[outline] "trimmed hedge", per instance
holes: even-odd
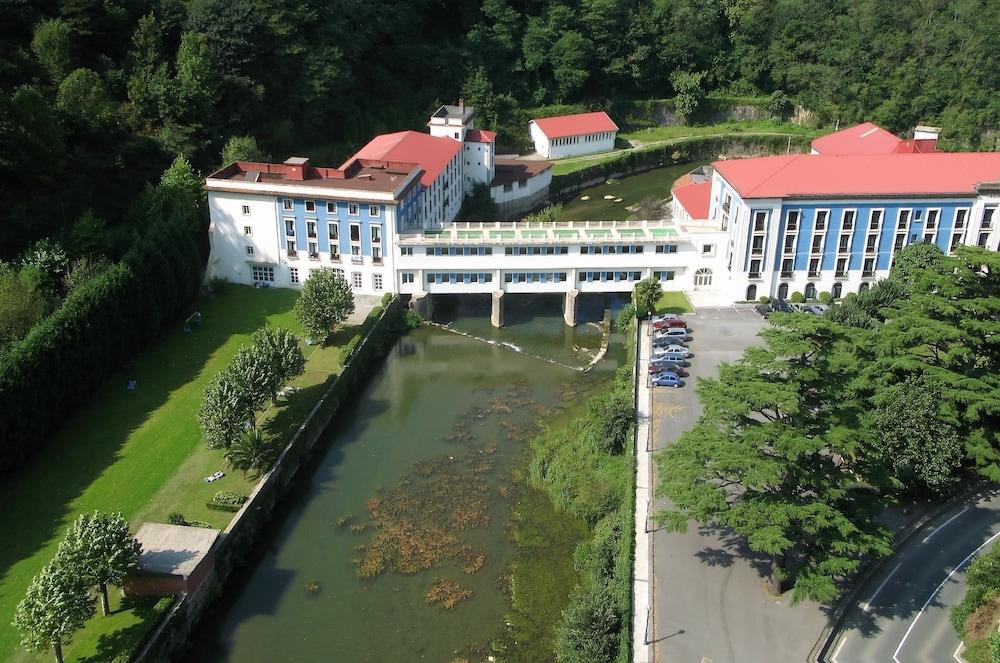
[[[564,194],[572,193],[595,182],[602,182],[612,177],[618,177],[648,170],[691,162],[706,162],[716,160],[722,155],[735,152],[744,153],[774,154],[783,153],[789,148],[788,136],[737,136],[724,137],[699,137],[646,150],[634,150],[625,152],[613,159],[571,173],[553,176],[550,188],[550,199],[557,200]],[[805,137],[793,137],[790,144],[793,152],[804,152],[808,149],[809,139]]]
[[[151,229],[125,257],[89,282],[72,292],[54,313],[34,327],[31,332],[0,359],[0,473],[9,472],[43,449],[48,437],[60,427],[72,410],[89,399],[120,365],[161,334],[165,326],[183,316],[198,293],[208,248],[196,237],[199,231],[178,220],[162,222]]]

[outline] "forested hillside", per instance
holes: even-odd
[[[522,109],[543,104],[581,102],[597,108],[613,100],[705,94],[772,96],[777,107],[802,106],[824,122],[870,119],[901,132],[920,122],[941,123],[952,148],[995,148],[992,132],[1000,114],[1000,3],[984,0],[880,2],[876,0],[486,0],[482,2],[335,0],[3,0],[0,11],[0,257],[10,258],[39,236],[60,236],[71,251],[74,242],[106,242],[106,252],[121,253],[130,242],[128,202],[180,153],[203,171],[219,164],[222,145],[233,135],[254,135],[263,151],[282,157],[294,151],[333,162],[378,131],[422,126],[429,108],[462,95],[481,108],[484,123],[513,130],[525,117]]]

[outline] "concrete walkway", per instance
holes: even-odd
[[[637,388],[635,448],[637,463],[635,509],[635,555],[633,571],[633,663],[651,663],[654,659],[654,651],[649,637],[652,594],[652,534],[648,532],[649,512],[652,501],[652,455],[650,449],[651,418],[650,414],[651,401],[647,367],[651,349],[651,338],[648,332],[648,322],[640,322],[640,333],[637,351]]]

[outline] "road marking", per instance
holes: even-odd
[[[935,529],[931,532],[923,539],[922,543],[927,543],[937,532],[945,527],[969,509],[969,506],[965,506],[962,510],[950,518],[944,523]]]
[[[901,562],[896,564],[896,566],[886,577],[868,600],[862,607],[863,612],[868,613],[870,610],[871,604],[879,593],[896,572],[898,571],[901,566]]]
[[[960,655],[964,647],[964,642],[960,642],[958,646],[953,654],[953,658],[959,663],[964,663],[963,659]]]
[[[831,658],[831,663],[838,663],[838,657],[845,644],[847,640],[847,636],[846,635],[841,638],[839,645],[836,648]]]
[[[893,657],[894,663],[901,663],[898,656],[906,640],[912,631],[921,615],[923,614],[929,604],[952,576],[983,548],[1000,536],[1000,532],[999,531],[978,547],[950,571],[928,598],[907,630],[895,651]]]

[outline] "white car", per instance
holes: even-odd
[[[652,355],[654,359],[658,357],[666,357],[687,358],[692,356],[692,353],[686,348],[679,345],[666,345],[668,346],[654,348]]]
[[[662,315],[650,316],[650,323],[654,323],[663,321],[674,320],[679,320],[682,318],[676,314],[660,314]]]

